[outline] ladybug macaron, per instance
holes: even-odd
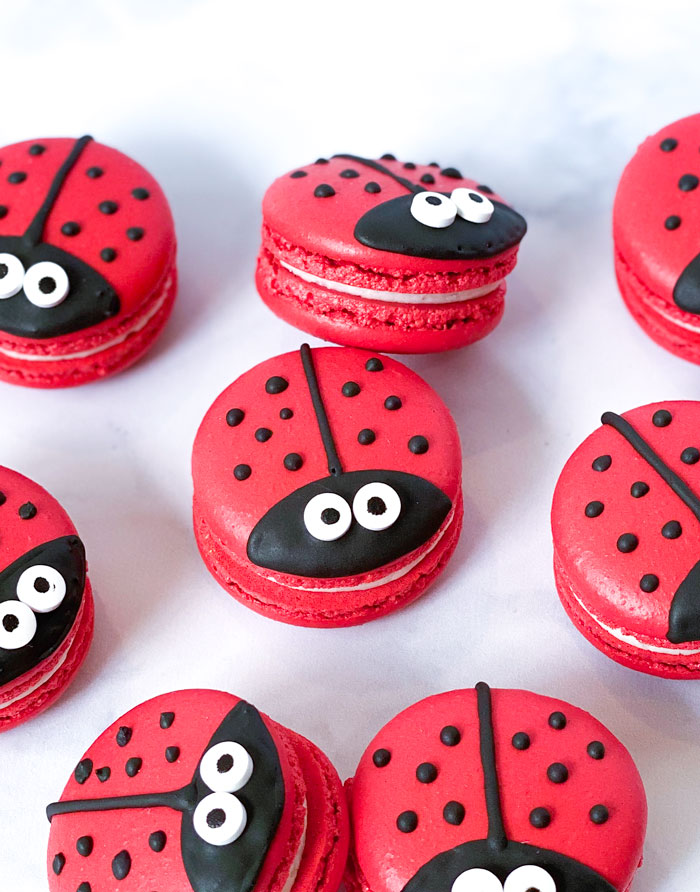
[[[56,387],[80,384],[118,372],[139,359],[153,343],[169,316],[176,293],[175,240],[173,221],[167,200],[157,182],[144,168],[122,153],[85,136],[79,139],[55,138],[22,142],[0,149],[0,379],[32,387]]]
[[[309,626],[349,626],[382,616],[418,597],[445,566],[456,545],[462,524],[461,451],[457,429],[446,406],[424,380],[395,360],[351,348],[311,348],[304,344],[300,350],[265,361],[240,377],[217,398],[201,424],[193,449],[194,525],[200,551],[210,572],[234,597],[261,614],[290,623]]]
[[[700,670],[700,450],[700,401],[668,401],[638,408],[620,415],[607,411],[602,417],[602,424],[572,455],[562,472],[555,491],[552,510],[555,578],[562,603],[579,630],[601,651],[621,664],[652,674],[674,678],[700,678]]]
[[[361,759],[354,778],[348,782],[353,839],[347,886],[350,892],[626,892],[641,861],[647,814],[644,788],[629,752],[603,725],[587,713],[561,701],[520,690],[491,690],[482,682],[473,690],[459,690],[430,697],[402,712],[381,730]]]
[[[0,643],[0,731],[15,727],[51,705],[69,685],[86,656],[93,634],[93,598],[86,572],[85,549],[69,517],[52,496],[33,481],[12,470],[0,467]]]
[[[487,186],[465,177],[456,168],[400,162],[391,154],[377,160],[343,153],[294,170],[274,181],[264,196],[262,242],[257,271],[257,287],[264,301],[279,317],[318,337],[345,345],[397,353],[431,353],[461,347],[483,338],[495,328],[503,314],[506,277],[515,267],[519,244],[526,231],[526,221]]]
[[[645,140],[625,169],[620,181],[615,199],[613,221],[616,273],[622,296],[637,322],[659,344],[677,355],[700,364],[700,136],[700,113],[671,124]]]
[[[59,801],[46,809],[51,825],[48,848],[49,889],[53,892],[111,892],[118,889],[176,892],[337,892],[347,859],[349,826],[343,788],[335,770],[317,746],[262,714],[250,704],[225,692],[190,690],[160,696],[133,709],[104,732],[79,761]]]

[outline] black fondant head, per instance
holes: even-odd
[[[675,594],[671,605],[669,617],[669,629],[667,635],[668,640],[676,644],[700,640],[700,561],[694,566],[679,587]]]
[[[420,477],[399,471],[373,470],[349,472],[315,481],[296,490],[272,507],[255,526],[248,539],[247,554],[252,563],[270,570],[313,578],[336,578],[366,573],[388,564],[425,544],[439,529],[451,509],[451,500],[432,483]],[[328,541],[324,534],[333,535],[332,529],[336,524],[341,535]],[[310,517],[306,506],[313,508]]]
[[[687,265],[676,283],[673,293],[674,300],[678,307],[686,312],[693,314],[700,314],[700,253]]]
[[[8,634],[23,633],[21,626],[22,614],[12,612],[14,604],[26,614],[33,590],[40,602],[42,592],[46,592],[55,581],[60,585],[65,583],[65,592],[59,605],[49,612],[31,611],[36,622],[36,630],[28,643],[18,648],[0,648],[0,687],[31,671],[59,648],[73,626],[80,608],[85,584],[86,563],[83,543],[75,536],[67,536],[48,542],[33,549],[15,561],[0,574],[0,606],[3,610],[4,632]],[[42,567],[61,575],[50,579],[50,572],[42,572]]]

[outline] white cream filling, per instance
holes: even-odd
[[[674,325],[695,333],[700,333],[700,324],[696,325],[683,321],[655,307],[650,306],[650,310],[670,322]]]
[[[411,293],[381,290],[355,286],[333,280],[329,280],[295,268],[280,260],[280,265],[294,275],[309,283],[316,284],[328,289],[367,299],[406,304],[443,304],[461,302],[486,295],[497,289],[505,280],[501,278],[499,281],[475,288],[445,293]]]
[[[147,313],[137,319],[131,328],[109,341],[83,351],[57,355],[37,354],[15,351],[0,346],[0,353],[14,359],[39,362],[58,362],[85,358],[107,350],[124,342],[131,336],[140,332],[160,310],[169,296],[172,287],[173,277],[171,273],[166,282],[160,298],[154,304]]]
[[[61,668],[64,664],[69,654],[71,648],[69,647],[59,660],[52,670],[48,672],[43,676],[33,685],[29,688],[25,690],[20,694],[6,701],[0,702],[0,710],[4,709],[28,697],[49,681]]]
[[[295,590],[314,592],[326,592],[330,593],[339,592],[368,590],[394,581],[406,575],[430,554],[439,543],[449,528],[454,518],[454,508],[447,521],[429,548],[423,552],[407,565],[383,577],[369,582],[346,586],[326,587],[286,586]],[[274,577],[268,576],[268,581],[279,582]]]
[[[303,831],[298,848],[287,879],[281,891],[282,892],[291,892],[297,877],[305,849],[308,823],[308,813],[307,802],[305,799],[304,804],[305,810]]]

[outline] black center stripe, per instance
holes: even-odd
[[[313,406],[327,458],[329,472],[333,477],[342,474],[342,466],[337,452],[325,407],[320,392],[318,381],[314,367],[311,350],[308,344],[303,344],[300,351],[302,363]]]
[[[484,781],[484,788],[488,820],[488,835],[487,840],[489,847],[497,851],[505,849],[507,845],[507,838],[503,821],[496,764],[492,709],[491,692],[489,686],[485,683],[481,682],[476,685],[477,703],[477,709],[479,721],[480,751]]]

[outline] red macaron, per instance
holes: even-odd
[[[349,828],[343,789],[335,769],[318,747],[257,711],[252,705],[227,693],[191,689],[161,696],[136,707],[106,730],[80,760],[59,801],[46,809],[51,825],[47,854],[50,892],[100,892],[117,889],[181,892],[337,892],[348,852]]]
[[[700,364],[700,254],[697,249],[700,235],[700,113],[671,124],[645,140],[625,169],[619,184],[614,206],[613,223],[616,274],[622,295],[631,313],[644,330],[659,344],[675,354]]]
[[[418,597],[443,569],[456,546],[462,523],[461,452],[457,429],[445,404],[421,378],[397,361],[350,348],[310,348],[305,344],[300,350],[267,360],[241,376],[216,399],[200,426],[193,449],[194,521],[197,544],[210,573],[238,600],[267,617],[305,626],[348,626],[382,616]]]
[[[0,732],[14,727],[31,718],[52,704],[69,685],[87,654],[93,633],[93,599],[86,573],[85,549],[69,517],[52,496],[31,480],[7,468],[0,468],[0,522],[2,529],[0,540]]]
[[[626,892],[641,861],[647,812],[644,788],[629,752],[602,724],[585,712],[561,701],[520,690],[491,690],[483,682],[474,689],[438,694],[406,709],[381,730],[363,756],[353,779],[348,782],[353,841],[347,884],[351,892]]]
[[[257,286],[264,301],[280,317],[315,336],[345,345],[395,353],[429,353],[461,347],[487,335],[499,323],[504,309],[505,279],[515,266],[518,246],[526,230],[525,220],[487,187],[464,177],[455,168],[399,162],[390,154],[376,160],[350,155],[339,155],[296,169],[273,182],[263,200],[262,246],[258,261]]]
[[[601,426],[572,454],[558,481],[552,507],[552,521],[556,583],[562,603],[579,630],[605,654],[623,665],[651,674],[673,678],[700,678],[700,570],[696,542],[700,529],[700,402],[671,401],[641,407],[620,415],[604,413]]]
[[[56,138],[22,142],[0,149],[0,378],[14,383],[46,388],[81,384],[120,371],[139,359],[150,347],[169,317],[176,291],[175,238],[172,216],[165,196],[154,178],[131,158],[86,136],[79,139]]]

